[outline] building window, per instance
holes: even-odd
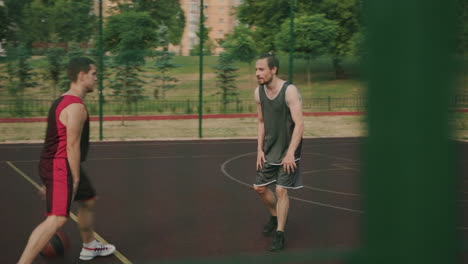
[[[224,22],[224,18],[220,18],[219,21],[220,24],[223,24]]]

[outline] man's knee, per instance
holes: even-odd
[[[254,184],[254,190],[258,193],[256,194],[263,195],[266,193],[267,190],[267,187],[265,186],[255,186]]]
[[[64,226],[68,219],[68,217],[67,216],[63,216],[51,215],[47,217],[45,221],[51,226],[57,230]]]
[[[276,194],[279,199],[284,198],[286,198],[288,195],[288,190],[285,188],[277,186],[276,189]]]
[[[80,201],[80,204],[81,208],[86,209],[87,209],[91,210],[95,208],[96,204],[96,198],[91,198],[93,199],[83,200],[85,201]]]

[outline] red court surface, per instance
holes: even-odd
[[[360,138],[331,138],[327,139],[305,139],[301,163],[304,185],[303,189],[290,191],[290,215],[286,229],[287,249],[282,253],[271,253],[267,251],[272,239],[261,235],[261,228],[268,218],[267,211],[251,187],[255,176],[256,141],[250,139],[178,141],[96,142],[91,144],[90,156],[84,166],[98,192],[99,197],[96,218],[95,232],[107,241],[116,245],[120,255],[100,258],[84,262],[78,260],[81,243],[76,223],[71,219],[64,228],[70,239],[71,246],[65,257],[53,260],[38,257],[35,263],[202,263],[320,263],[329,264],[346,263],[353,251],[359,247],[359,228],[361,216],[359,184],[360,170]],[[45,202],[41,200],[35,187],[27,178],[39,183],[37,168],[41,144],[2,144],[0,148],[0,170],[3,186],[0,196],[2,201],[0,224],[4,230],[0,240],[0,247],[6,250],[0,256],[0,263],[15,263],[22,251],[31,231],[44,218]],[[468,239],[468,179],[464,177],[460,204],[464,215],[459,230],[465,241]],[[468,143],[459,143],[461,174],[468,175]]]

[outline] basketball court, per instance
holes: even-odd
[[[359,190],[361,138],[320,138],[304,140],[301,170],[303,174],[304,189],[289,191],[291,199],[289,220],[286,229],[287,249],[280,253],[271,253],[267,251],[272,239],[261,234],[262,225],[268,220],[267,211],[251,187],[255,177],[256,139],[167,141],[93,142],[85,167],[99,194],[95,231],[104,240],[116,245],[118,253],[113,256],[98,258],[85,263],[331,263],[346,263],[360,245],[359,228],[362,212],[360,205],[361,195]],[[7,249],[0,258],[2,263],[14,263],[20,255],[33,228],[44,218],[45,202],[41,200],[36,188],[39,178],[37,170],[41,144],[2,144],[0,148],[0,171],[4,188],[0,195],[2,202],[0,224],[4,227],[0,246]],[[35,263],[81,263],[78,258],[82,246],[73,216],[63,229],[68,234],[71,246],[64,258],[53,260],[38,257]],[[460,202],[461,217],[459,231],[464,240],[468,240],[468,179],[463,178],[461,183]],[[468,143],[457,143],[460,154],[460,175],[468,175]],[[468,254],[463,251],[464,260],[468,262]]]

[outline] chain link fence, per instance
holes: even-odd
[[[174,99],[162,100],[146,99],[134,103],[128,104],[123,100],[105,100],[103,104],[104,115],[167,115],[198,114],[198,99]],[[366,105],[366,101],[365,97],[329,97],[319,98],[308,98],[303,100],[303,112],[340,111],[365,111]],[[6,118],[11,117],[45,117],[52,101],[49,99],[27,99],[23,100],[0,100],[0,117]],[[213,99],[207,99],[203,101],[203,114],[210,114],[256,113],[256,103],[251,99],[238,99],[225,104],[221,100]],[[468,108],[468,95],[458,95],[451,98],[450,104],[451,108]],[[86,100],[87,105],[90,115],[98,115],[99,105],[99,100]]]

